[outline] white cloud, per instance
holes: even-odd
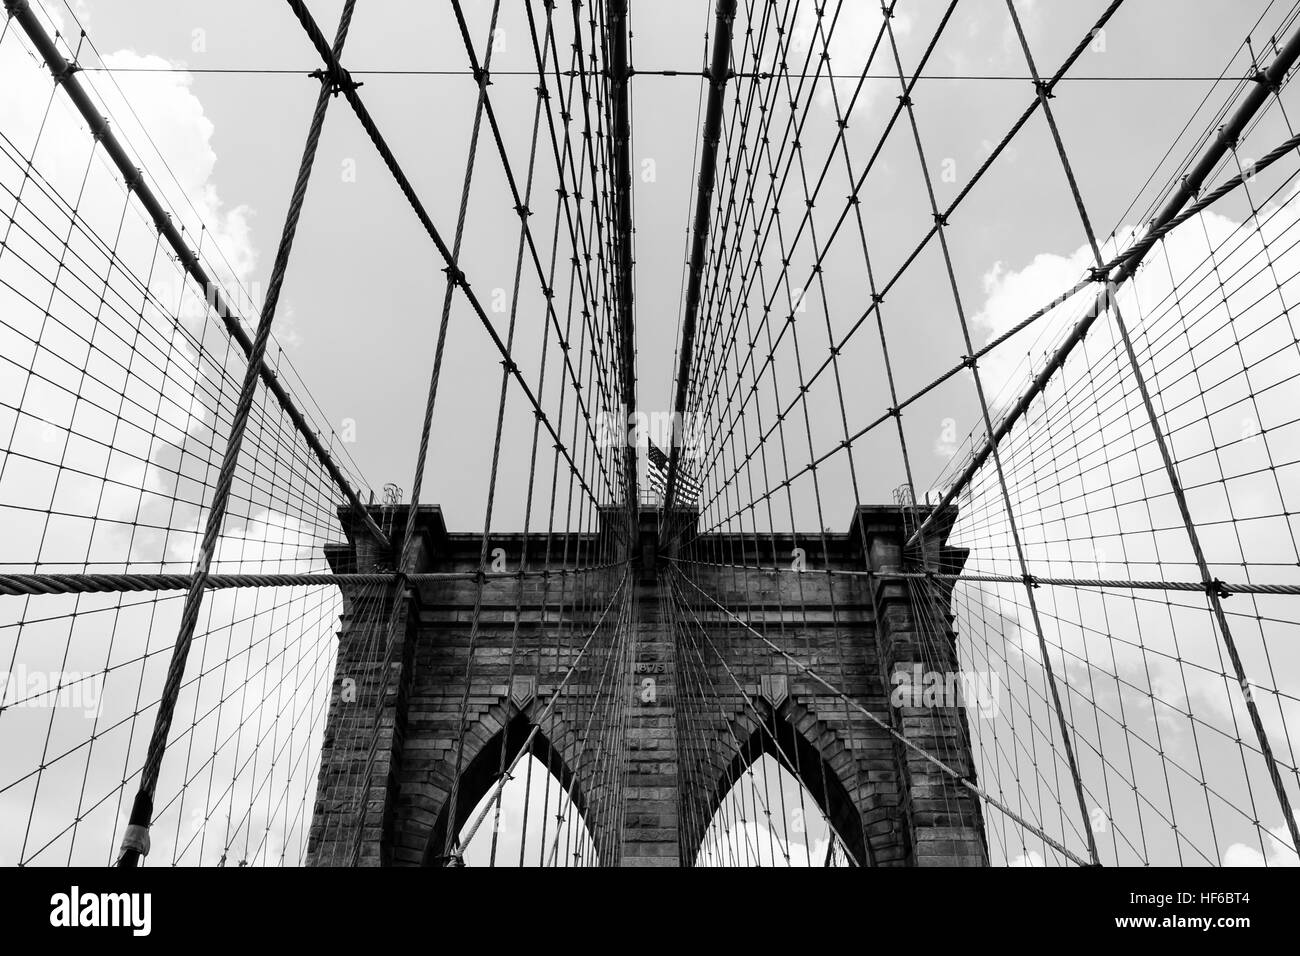
[[[1274,279],[1300,273],[1300,254],[1292,246],[1298,218],[1294,190],[1261,212],[1262,229],[1210,212],[1181,226],[1153,249],[1143,267],[1118,297],[1137,350],[1213,573],[1226,579],[1288,582],[1297,557],[1287,514],[1295,511],[1293,480],[1285,470],[1274,481],[1268,467],[1300,460],[1298,436],[1285,426],[1300,403],[1300,362],[1286,313],[1300,306],[1300,288]],[[1195,580],[1199,575],[1115,324],[1110,315],[1099,318],[1047,391],[1001,445],[1015,511],[1033,573],[1080,577]],[[1201,751],[1228,753],[1237,739],[1256,745],[1241,691],[1221,674],[1232,670],[1203,598],[1144,592],[1139,603],[1119,594],[1047,588],[1036,591],[1048,644],[1066,650],[1064,670],[1056,653],[1057,676],[1075,688],[1074,701],[1090,701],[1120,721],[1119,688],[1098,675],[1113,671],[1132,693],[1148,693],[1160,704],[1126,712],[1124,728],[1074,712],[1074,730],[1095,743],[1099,734],[1136,735],[1134,773],[1140,780],[1165,760],[1177,762],[1173,784],[1191,788],[1200,771],[1235,795],[1244,784],[1242,771]],[[1290,762],[1289,741],[1300,727],[1300,709],[1295,703],[1300,657],[1283,624],[1294,609],[1266,605],[1253,625],[1251,597],[1234,597],[1228,609],[1239,645],[1266,730],[1283,761]],[[1070,253],[1041,253],[1018,269],[996,261],[984,275],[985,302],[973,321],[989,342],[1078,282],[1094,261],[1085,244]],[[1020,712],[1042,706],[1037,636],[1015,608],[1026,601],[1022,587],[965,589],[968,605],[958,631],[991,637],[1014,668],[1036,664],[1008,683],[1030,702]],[[1089,288],[980,361],[980,370],[998,413],[1018,397],[1096,294]],[[974,483],[979,505],[965,507],[952,540],[975,547],[966,570],[1018,571],[996,480],[989,464]],[[1128,244],[1134,231],[1126,229],[1103,249],[1104,259]],[[1252,760],[1252,783],[1271,795],[1268,780]],[[1182,831],[1209,854],[1208,832]],[[1147,748],[1159,723],[1161,755]],[[1102,779],[1094,772],[1084,783],[1103,793]],[[1229,854],[1238,859],[1250,849],[1234,844]],[[1194,739],[1189,711],[1202,729]],[[1136,829],[1133,817],[1116,825]]]
[[[888,73],[896,70],[888,33],[882,34],[883,14],[878,4],[843,2],[836,9],[828,5],[819,31],[815,7],[805,6],[800,9],[793,32],[787,60],[791,71],[801,70],[810,48],[812,53],[808,69],[814,71],[823,52],[830,54],[829,67],[839,78],[834,81],[834,96],[829,83],[822,79],[815,98],[821,109],[832,110],[837,96],[840,112],[846,112],[873,48],[877,50],[873,62],[877,71]],[[858,115],[865,113],[873,97],[892,88],[888,83],[868,82],[863,84],[853,111]],[[905,12],[896,11],[892,21],[894,35],[900,46],[911,31],[912,20]],[[831,32],[832,17],[837,17]],[[825,43],[828,32],[831,40]]]
[[[1030,851],[1026,854],[1023,854],[1016,857],[1008,864],[1011,867],[1045,867],[1045,861],[1042,855],[1036,851]]]
[[[153,230],[64,93],[53,91],[48,70],[22,46],[20,31],[12,27],[0,47],[0,88],[22,93],[0,97],[0,129],[18,152],[30,153],[38,177],[23,185],[23,167],[0,157],[0,181],[30,206],[13,229],[0,259],[0,298],[0,331],[42,342],[0,365],[0,394],[35,417],[0,422],[7,443],[0,461],[0,526],[5,528],[6,560],[19,564],[68,560],[59,570],[77,570],[86,553],[100,567],[188,571],[200,516],[195,498],[206,498],[221,440],[232,400],[230,380],[222,388],[227,409],[219,426],[209,408],[231,350],[225,330],[206,318],[201,295],[157,247]],[[0,788],[47,762],[38,794],[32,781],[0,794],[0,860],[16,862],[32,817],[25,857],[54,840],[35,862],[62,862],[70,857],[68,824],[87,806],[76,806],[83,775],[87,803],[111,795],[79,829],[73,862],[105,863],[123,766],[139,767],[142,734],[128,741],[129,719],[112,732],[105,729],[141,706],[140,721],[150,722],[149,692],[159,674],[128,662],[146,651],[160,667],[175,640],[179,603],[173,591],[148,609],[150,595],[55,597],[0,603],[0,648],[6,660],[32,669],[95,670],[109,668],[92,765],[88,747],[56,761],[46,758],[91,733],[90,722],[45,710],[7,710],[0,717],[0,734],[7,742],[0,767]],[[302,651],[333,650],[328,599],[296,599],[286,590],[214,593],[206,600],[206,624],[196,638],[188,675],[209,671],[208,679],[187,686],[181,708],[201,716],[189,739],[211,754],[212,805],[199,807],[196,786],[185,803],[165,810],[183,766],[165,761],[159,812],[172,815],[155,828],[155,858],[170,861],[177,814],[206,834],[202,861],[213,864],[227,841],[225,811],[249,808],[234,838],[262,862],[276,862],[288,835],[289,793],[311,793],[315,775],[310,759],[294,765],[294,789],[288,788],[289,761],[276,768],[248,761],[253,737],[215,739],[217,733],[262,705],[268,720],[294,722],[294,732],[330,684],[303,685],[310,672],[297,666]],[[191,241],[204,252],[211,274],[234,296],[234,284],[250,282],[257,260],[247,207],[227,205],[217,186],[213,123],[184,71],[80,75]],[[214,570],[301,571],[305,553],[319,566],[318,529],[265,503],[243,506],[250,519],[228,521]],[[127,207],[105,306],[98,305],[106,261],[95,245],[74,232],[70,245],[94,264],[79,267],[88,287],[77,286],[72,257],[59,275],[60,292],[46,316],[49,283],[20,261],[20,253],[43,265],[41,241],[57,253],[70,226],[59,205],[42,192],[48,187],[73,202],[88,228],[109,248]],[[170,67],[159,57],[123,49],[103,57],[108,67]],[[318,602],[323,608],[317,635],[287,627],[279,617],[308,614]],[[255,793],[279,790],[287,796],[269,820],[253,809]],[[233,692],[242,679],[267,696],[260,703]],[[135,282],[148,281],[152,300],[137,331],[143,296]],[[282,496],[303,477],[276,474]],[[49,520],[27,509],[47,506],[53,493],[55,513]],[[60,748],[40,753],[51,729]],[[292,834],[289,863],[295,863],[300,834]],[[54,28],[73,36],[54,10]],[[230,365],[237,382],[243,370],[241,358]],[[33,615],[52,617],[45,626],[30,623]],[[181,862],[198,858],[197,841]],[[182,825],[181,845],[193,834]]]
[[[1300,859],[1295,850],[1290,848],[1286,840],[1286,830],[1280,826],[1264,833],[1267,856],[1257,848],[1240,843],[1231,844],[1224,853],[1222,862],[1224,866],[1243,867],[1293,867],[1300,866]]]
[[[120,536],[113,520],[172,526],[171,508],[151,513],[166,497],[168,478],[162,465],[214,423],[202,392],[218,391],[219,366],[229,353],[224,333],[207,318],[203,298],[175,266],[155,257],[155,241],[136,203],[114,251],[121,267],[113,270],[107,305],[79,296],[86,312],[59,300],[47,320],[38,307],[49,295],[49,288],[11,255],[0,254],[0,277],[28,296],[35,305],[0,287],[5,324],[41,341],[50,356],[58,356],[63,328],[96,343],[89,351],[67,360],[94,369],[107,388],[121,388],[127,397],[115,422],[111,415],[89,416],[85,407],[28,392],[22,407],[46,424],[39,436],[19,429],[7,451],[107,478],[106,482],[62,486],[61,510],[100,521],[99,541]],[[193,78],[161,57],[123,49],[103,56],[106,66],[138,69],[113,75],[84,73],[78,78],[103,104],[112,129],[129,146],[196,248],[201,246],[215,279],[232,294],[251,279],[257,259],[246,206],[226,206],[213,179],[218,160],[212,144],[214,126],[192,88]],[[126,196],[104,152],[98,149],[82,191],[92,139],[68,97],[56,95],[48,119],[44,109],[51,83],[47,68],[20,46],[17,29],[0,48],[0,84],[27,94],[0,99],[0,128],[19,149],[30,150],[39,176],[77,206],[88,227],[109,246]],[[48,390],[54,397],[76,393],[82,384],[78,367],[49,361],[38,350],[30,359],[57,383]],[[30,504],[49,494],[48,479],[38,472],[25,484],[11,477],[1,492],[5,503]],[[23,225],[38,219],[57,227],[62,215],[33,185],[22,193],[32,212]],[[11,560],[37,559],[42,536],[34,532],[26,538],[14,536],[7,551]],[[123,268],[134,272],[135,282],[148,281],[154,304],[145,309],[139,334],[131,310],[141,308],[137,286],[121,274]],[[161,560],[147,532],[136,539],[131,558]],[[8,363],[0,371],[7,391],[21,392],[26,375]],[[86,441],[121,450],[105,461],[85,451]],[[20,171],[10,162],[0,175],[11,190],[21,187]],[[39,255],[32,239],[16,234],[16,251]],[[67,25],[53,8],[46,11],[53,27],[67,35]],[[71,276],[64,276],[59,289],[78,289]],[[59,545],[46,534],[43,555]],[[211,354],[202,359],[195,342],[204,342]],[[189,516],[182,514],[174,526],[182,531]],[[97,279],[82,267],[82,275],[93,284]]]

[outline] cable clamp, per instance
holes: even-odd
[[[62,83],[76,73],[82,70],[75,60],[67,60],[62,69],[57,71],[51,69],[51,73],[56,85]]]
[[[148,827],[135,824],[131,824],[126,827],[121,846],[122,853],[132,850],[146,858],[150,850],[150,839]]]
[[[1228,135],[1226,131],[1226,125],[1223,125],[1218,128],[1217,139],[1223,143],[1226,148],[1234,152],[1236,151],[1238,145],[1238,141],[1237,137]]]
[[[1263,85],[1269,88],[1272,92],[1277,93],[1280,87],[1279,83],[1271,80],[1265,72],[1261,70],[1256,66],[1249,78],[1253,82]]]
[[[306,74],[310,77],[325,83],[331,96],[335,96],[344,91],[354,91],[365,83],[353,80],[347,70],[340,67],[328,69],[317,69]]]

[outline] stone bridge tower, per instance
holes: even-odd
[[[390,616],[392,587],[382,583],[348,585],[308,854],[312,866],[352,863],[359,791],[367,778],[359,865],[440,865],[448,823],[458,831],[498,777],[503,745],[508,760],[531,739],[531,750],[570,791],[591,831],[598,861],[605,865],[692,866],[713,814],[733,784],[755,759],[770,754],[803,783],[859,865],[987,865],[988,851],[978,799],[884,728],[888,727],[973,781],[967,707],[935,706],[890,691],[898,673],[957,671],[949,592],[912,579],[865,574],[903,570],[906,518],[898,507],[859,507],[847,532],[794,540],[789,536],[700,536],[691,550],[698,560],[663,553],[660,512],[644,508],[630,534],[613,522],[591,535],[531,536],[527,543],[529,568],[551,568],[548,575],[481,574],[481,537],[448,532],[436,505],[417,509],[415,565],[403,596],[382,706],[377,700],[385,663],[376,625]],[[594,674],[579,669],[556,706],[547,706],[603,611],[626,568],[630,599],[619,626],[627,629],[619,656],[604,662],[624,676],[611,684],[627,695],[619,727],[565,710],[601,691]],[[391,556],[373,553],[364,530],[349,526],[349,541],[328,553],[335,572],[392,572]],[[563,571],[591,565],[609,534],[626,557],[595,586]],[[616,735],[627,763],[620,788],[597,768],[592,754]],[[959,570],[966,554],[944,545],[952,517],[927,542],[944,570]],[[526,547],[522,536],[494,533],[489,544],[516,560]],[[455,813],[449,813],[462,705],[466,719]],[[790,661],[792,656],[879,718],[876,723]],[[669,576],[686,593],[684,616],[666,596]],[[804,574],[786,570],[796,546],[807,559]],[[398,538],[408,514],[401,506],[388,514]],[[471,628],[475,633],[471,684],[465,689]],[[649,701],[641,691],[649,679],[656,688]]]

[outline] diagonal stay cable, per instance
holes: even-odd
[[[468,303],[500,354],[505,366],[518,383],[526,398],[554,441],[556,448],[565,459],[583,491],[595,502],[595,493],[580,472],[579,466],[522,374],[479,299],[473,292],[452,251],[447,245],[359,95],[347,70],[343,68],[302,0],[286,0],[339,87],[396,183],[445,262],[450,282],[462,290]]]
[[[830,693],[845,702],[906,747],[919,755],[981,799],[987,802],[1066,857],[1081,866],[1092,865],[1057,841],[1039,827],[1025,819],[1005,804],[916,744],[851,697],[736,616],[733,612],[682,575],[683,580],[749,633],[827,689]]]
[[[416,512],[419,507],[434,415],[443,365],[456,284],[454,267],[448,264],[445,290],[418,445],[411,495],[392,586],[393,603],[388,618],[383,646],[384,654],[380,669],[382,676],[376,699],[372,733],[362,774],[354,827],[352,856],[354,865],[361,853],[371,783],[380,745],[380,727],[397,646],[398,629],[405,624],[403,613],[407,573],[415,538]],[[451,256],[452,261],[458,259],[461,251],[485,105],[492,45],[490,43],[483,70],[476,72],[478,91],[463,178]],[[493,0],[488,36],[495,32],[501,0]],[[485,579],[480,573],[476,592],[480,603]],[[486,527],[482,543],[483,557],[487,557],[488,539]],[[503,404],[508,373],[503,372],[502,397]],[[460,740],[463,745],[464,726],[462,713]],[[498,429],[497,448],[494,458],[499,454],[500,435]],[[469,680],[467,675],[465,693],[468,698]],[[470,662],[473,657],[473,641],[471,637]],[[454,781],[453,786],[453,806],[456,787]],[[456,773],[459,778],[459,754]]]
[[[1207,597],[1217,622],[1220,635],[1231,662],[1272,783],[1276,792],[1294,846],[1300,846],[1300,831],[1266,731],[1222,604],[1223,599],[1213,579],[1164,430],[1161,426],[1128,329],[1117,302],[1113,302],[1114,317],[1140,392],[1149,423],[1155,435],[1166,475],[1169,481],[1204,584]],[[1048,124],[1097,267],[1103,268],[1104,264],[1095,233],[1052,111],[1037,74],[1037,69],[1013,1],[1006,0],[1010,15],[1043,106],[1045,118]]]
[[[208,514],[198,560],[182,612],[181,620],[130,818],[123,839],[118,865],[134,868],[149,850],[149,829],[153,815],[153,804],[170,728],[205,589],[204,584],[220,538],[233,483],[234,474],[260,376],[278,302],[334,82],[330,76],[321,75],[319,91],[262,310]],[[356,0],[347,0],[342,12],[333,48],[341,52],[350,24]]]
[[[227,330],[291,420],[304,441],[312,450],[376,541],[386,545],[388,539],[368,515],[356,492],[276,375],[266,364],[263,357],[252,360],[254,341],[249,338],[241,318],[201,264],[199,256],[187,245],[180,231],[109,125],[75,75],[82,67],[64,58],[26,0],[4,0],[11,22],[17,21],[44,59],[58,85],[63,87],[98,142],[107,153],[130,191],[134,192],[160,233],[175,253],[184,270],[201,289]]]
[[[1179,212],[1199,191],[1218,163],[1238,139],[1249,122],[1285,80],[1290,69],[1300,57],[1300,29],[1296,29],[1267,71],[1256,75],[1257,82],[1207,147],[1194,167],[1181,179],[1163,208],[1154,220],[1147,236],[1122,257],[1122,261],[1103,264],[1093,269],[1092,280],[1105,282],[1094,301],[1016,403],[1011,407],[940,500],[937,510],[941,510],[950,504],[970,482],[998,445],[1059,370],[1098,317],[1105,312],[1120,287],[1135,274],[1145,255],[1158,239],[1180,221]],[[1211,193],[1217,198],[1246,177],[1239,175]],[[1292,136],[1288,148],[1270,152],[1270,163],[1296,147]],[[927,518],[908,541],[910,546],[926,531],[931,519]],[[1039,80],[1039,94],[1044,92]]]
[[[1092,865],[1100,865],[1094,830],[1086,825],[1088,814],[1080,771],[1069,725],[1063,709],[1045,638],[1037,601],[1032,587],[1026,582],[1025,589],[1031,617],[1041,652],[1044,671],[1050,690],[1060,732],[1062,745],[1073,783]],[[955,313],[967,354],[974,350],[968,321],[962,299],[945,228],[947,224],[938,208],[927,158],[923,146],[914,104],[905,92],[904,102],[920,168],[933,215],[943,262],[952,294]],[[1008,527],[1022,575],[1028,575],[1028,566],[1021,533],[1008,488],[1002,461],[995,446],[992,451],[994,469],[1006,512]],[[992,418],[978,366],[973,364],[969,368],[986,432],[993,433]],[[906,89],[906,80],[894,30],[887,21],[886,26],[901,88]]]
[[[551,695],[551,699],[538,717],[531,721],[533,726],[506,769],[494,785],[490,797],[484,801],[477,816],[453,849],[453,854],[459,857],[472,840],[488,814],[499,801],[503,790],[523,757],[530,749],[544,722],[550,715],[587,652],[610,610],[627,584],[627,569],[614,592],[578,653]]]
[[[554,302],[554,290],[547,277],[547,272],[528,221],[532,214],[529,196],[521,195],[517,175],[510,161],[504,138],[488,88],[488,59],[480,66],[468,30],[460,1],[456,0],[453,6],[467,57],[474,74],[482,79],[483,107],[516,212],[520,216],[522,232],[537,279],[542,288],[547,317],[558,334],[560,330],[558,317]],[[570,242],[576,247],[577,238],[567,200],[564,204]],[[580,389],[575,387],[575,397],[585,419],[590,419],[590,414]],[[560,356],[576,386],[576,373],[567,349]],[[624,400],[628,408],[634,407],[635,397]],[[557,162],[557,172],[563,177],[563,168]],[[588,436],[595,437],[588,421]],[[549,97],[541,96],[545,102]],[[604,476],[609,481],[607,472]]]
[[[817,467],[925,396],[1058,308],[1098,280],[1090,270],[1089,274],[1008,329],[900,401],[896,407],[888,409],[818,456],[745,507],[750,508]],[[1220,184],[1174,218],[1143,235],[1141,239],[1106,262],[1098,271],[1104,275],[1140,259],[1165,236],[1239,188],[1251,178],[1300,148],[1300,133],[1290,137],[1262,156],[1250,167]],[[913,547],[926,526],[924,521],[906,544]],[[1111,298],[1118,288],[1112,280],[1102,294]],[[1005,419],[1001,419],[996,432],[1010,431]],[[752,449],[741,465],[756,453]],[[962,480],[969,483],[964,471]]]

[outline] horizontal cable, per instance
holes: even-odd
[[[682,575],[683,580],[738,625],[822,686],[839,699],[868,718],[874,724],[971,792],[1005,814],[1019,825],[1080,866],[1090,866],[1089,861],[1083,859],[1016,812],[926,750],[920,747],[868,709],[742,620],[729,609]]]
[[[356,586],[391,583],[401,578],[412,585],[442,581],[562,577],[593,573],[621,565],[626,562],[611,562],[583,568],[557,568],[494,573],[484,571],[415,573],[403,575],[378,573],[216,574],[208,575],[204,584],[207,589],[313,586]],[[115,574],[97,573],[75,574],[36,574],[0,574],[0,594],[14,596],[48,594],[100,593],[182,590],[190,588],[194,574]]]
[[[1084,578],[999,574],[846,570],[830,568],[818,569],[705,562],[675,559],[679,565],[760,572],[871,578],[882,580],[924,580],[1043,585],[1089,588],[1101,588],[1203,592],[1207,590],[1206,584],[1198,581],[1178,581]],[[1218,594],[1300,594],[1300,584],[1233,583],[1217,580],[1211,583]]]
[[[228,75],[255,75],[312,76],[314,70],[302,68],[222,67],[199,68],[195,67],[83,66],[81,72]],[[1067,82],[1178,82],[1239,83],[1251,80],[1251,76],[1213,75],[1172,75],[1139,74],[1106,76],[1099,75],[1062,77]],[[421,69],[351,68],[348,73],[353,76],[476,77],[471,69]],[[954,81],[1032,82],[1032,76],[1012,74],[948,74],[921,75],[920,80]],[[627,76],[709,79],[708,71],[692,68],[630,68]],[[897,81],[897,74],[823,73],[824,79]],[[778,75],[769,71],[743,71],[728,74],[730,78],[768,80]],[[560,70],[562,77],[609,77],[607,70]],[[533,77],[536,71],[527,70],[493,69],[492,77]],[[791,71],[787,75],[794,80],[809,78],[814,74]]]

